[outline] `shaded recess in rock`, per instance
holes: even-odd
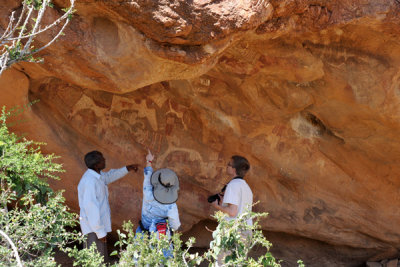
[[[263,232],[266,237],[273,245],[271,249],[272,254],[279,259],[283,259],[282,267],[290,267],[297,266],[297,260],[302,259],[306,266],[318,267],[325,266],[336,266],[357,267],[364,266],[366,259],[373,258],[385,252],[385,249],[359,248],[348,246],[333,245],[325,242],[304,237],[281,232],[263,231]],[[265,252],[260,249],[258,252],[256,247],[254,255],[260,255]],[[393,253],[388,257],[394,257]]]
[[[317,134],[321,136],[327,135],[331,137],[333,137],[337,139],[343,144],[345,143],[344,139],[336,135],[328,128],[325,125],[319,118],[310,112],[304,111],[303,110],[302,115],[303,117],[315,127],[316,127],[317,131]]]

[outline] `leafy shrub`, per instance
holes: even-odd
[[[54,257],[55,249],[66,252],[68,245],[74,242],[82,242],[83,238],[81,234],[71,229],[77,226],[79,222],[76,214],[70,212],[67,206],[61,192],[54,192],[49,186],[46,179],[59,179],[56,174],[62,172],[62,166],[53,161],[57,158],[53,154],[45,155],[40,152],[40,143],[29,141],[10,132],[5,121],[12,115],[11,111],[6,112],[3,107],[0,117],[0,181],[1,185],[0,196],[0,228],[13,242],[24,266],[57,266]],[[0,238],[0,265],[17,265],[16,258],[9,243],[5,238]],[[84,253],[71,255],[81,257]],[[94,255],[92,262],[97,259]]]
[[[104,267],[105,265],[103,262],[104,258],[98,253],[95,242],[89,249],[79,249],[75,246],[72,248],[66,248],[65,250],[68,254],[71,257],[75,259],[73,266],[97,267]]]
[[[173,267],[184,266],[197,266],[206,261],[212,266],[217,266],[219,258],[225,266],[268,266],[277,267],[281,266],[279,262],[272,255],[269,250],[272,245],[264,236],[258,222],[259,219],[268,215],[267,213],[246,212],[240,215],[236,220],[228,221],[224,219],[225,215],[221,212],[217,212],[214,217],[219,223],[217,228],[213,233],[213,240],[210,244],[210,247],[202,256],[197,253],[193,254],[189,252],[195,242],[195,238],[190,238],[184,248],[179,233],[173,234],[170,240],[164,237],[159,239],[155,233],[148,235],[144,234],[135,234],[133,224],[130,222],[124,223],[123,229],[126,233],[120,232],[118,229],[119,240],[116,244],[119,248],[120,261],[113,266],[169,266]],[[261,246],[265,248],[267,252],[263,255],[257,258],[253,258],[248,255],[255,246]],[[165,252],[171,248],[171,244],[173,246],[172,257],[166,257]],[[254,225],[249,225],[245,222],[250,218],[254,220]],[[301,261],[298,261],[299,267],[304,266]],[[242,233],[250,233],[252,234],[246,235]],[[115,250],[114,254],[118,254]]]
[[[197,254],[193,255],[188,252],[194,242],[194,238],[191,238],[186,244],[186,249],[182,248],[183,243],[180,238],[181,234],[177,233],[173,234],[170,240],[166,235],[162,235],[159,239],[156,233],[152,233],[149,235],[140,233],[136,234],[132,222],[127,222],[123,224],[123,229],[126,233],[117,230],[119,240],[116,244],[120,249],[120,258],[119,262],[113,266],[147,266],[145,265],[152,266],[192,266],[200,264],[203,258]],[[115,250],[112,254],[118,254]]]
[[[13,133],[9,132],[6,122],[8,118],[12,115],[12,111],[6,111],[4,106],[0,116],[0,178],[2,185],[2,189],[7,189],[14,191],[18,198],[29,192],[34,193],[35,200],[43,204],[46,201],[45,196],[52,191],[46,180],[48,178],[55,179],[59,179],[55,174],[63,171],[62,166],[53,161],[58,158],[52,154],[44,155],[40,151],[42,143],[31,141],[20,137]]]
[[[221,212],[217,212],[215,216],[219,223],[216,229],[213,233],[213,240],[210,244],[210,249],[205,253],[205,257],[211,262],[216,263],[219,257],[222,262],[226,266],[272,266],[276,267],[280,266],[279,262],[273,257],[269,250],[272,245],[264,236],[258,222],[259,219],[268,215],[268,213],[257,213],[247,211],[243,213],[235,220],[228,221],[224,219],[225,215]],[[257,259],[249,257],[249,254],[255,246],[261,246],[268,250],[266,254],[261,256]],[[249,225],[246,223],[249,219],[253,219],[253,225]]]

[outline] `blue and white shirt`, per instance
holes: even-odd
[[[101,172],[100,174],[91,169],[89,169],[85,172],[80,181],[78,187],[78,194],[80,210],[80,224],[83,235],[93,232],[96,233],[98,238],[102,238],[106,236],[107,232],[111,232],[111,216],[108,198],[108,187],[107,185],[125,176],[128,172],[127,168],[124,167],[119,169],[113,169],[107,172]]]
[[[150,179],[153,172],[152,167],[144,167],[143,197],[142,212],[141,220],[143,225],[146,229],[149,229],[152,223],[156,223],[164,221],[168,219],[170,229],[176,230],[180,227],[181,223],[180,224],[178,209],[176,203],[170,204],[162,204],[155,200],[153,193],[153,187],[151,184]]]

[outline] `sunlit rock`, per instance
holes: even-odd
[[[400,247],[400,70],[400,25],[398,1],[261,1],[86,1],[77,2],[77,12],[64,36],[41,55],[46,61],[42,64],[17,64],[0,78],[0,104],[10,106],[40,99],[24,115],[28,121],[16,125],[14,129],[36,140],[47,142],[46,152],[61,154],[66,171],[60,182],[51,182],[55,189],[66,189],[67,203],[77,212],[77,185],[84,170],[83,155],[90,150],[103,150],[110,168],[138,162],[143,166],[147,147],[156,155],[155,168],[170,167],[180,176],[181,188],[178,204],[184,232],[196,236],[201,246],[207,245],[209,236],[204,226],[213,227],[209,216],[213,212],[206,200],[208,195],[217,191],[228,181],[225,170],[229,156],[240,153],[248,158],[252,166],[247,178],[258,204],[254,210],[269,212],[269,217],[260,223],[274,246],[274,252],[291,266],[300,258],[309,266],[353,266],[398,256]],[[123,220],[137,222],[140,216],[142,173],[132,174],[110,186],[110,197],[114,229],[120,226]],[[0,10],[0,25],[4,27],[10,8],[16,8],[15,1],[7,0]]]

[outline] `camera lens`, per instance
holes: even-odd
[[[215,201],[216,200],[220,200],[220,198],[218,194],[213,195],[208,197],[208,202],[211,203]]]

